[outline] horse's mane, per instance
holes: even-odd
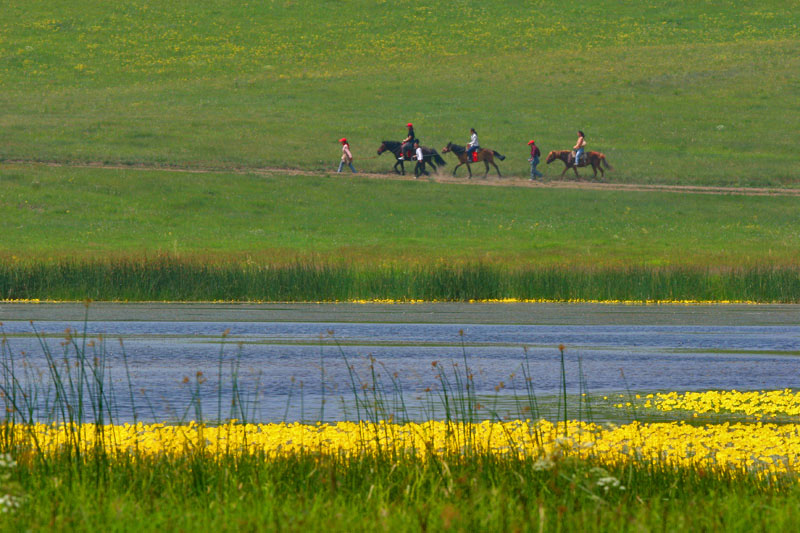
[[[464,146],[451,143],[450,144],[450,150],[457,154],[458,154],[462,153],[466,151],[466,148]]]
[[[385,140],[381,142],[387,147],[387,148],[391,150],[392,148],[399,147],[402,143],[399,141],[391,141]]]

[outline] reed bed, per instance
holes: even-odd
[[[737,268],[675,266],[671,267],[632,266],[591,268],[547,266],[520,268],[481,264],[452,265],[434,264],[373,266],[310,262],[275,265],[220,263],[205,264],[198,260],[169,257],[159,257],[152,259],[122,259],[102,261],[64,259],[50,262],[0,261],[0,299],[23,300],[192,301],[277,301],[281,302],[390,301],[480,301],[503,300],[532,301],[727,302],[800,303],[800,270],[791,266],[748,266]]]

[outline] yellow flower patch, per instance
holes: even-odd
[[[713,472],[732,471],[764,475],[793,473],[800,457],[800,425],[750,424],[720,424],[694,426],[679,422],[646,424],[638,423],[616,426],[571,421],[565,425],[542,421],[535,422],[518,420],[509,422],[449,423],[440,421],[400,424],[388,423],[244,424],[234,422],[220,426],[150,424],[96,426],[90,423],[81,426],[36,424],[31,426],[18,425],[8,428],[22,446],[49,456],[64,450],[79,448],[86,454],[100,448],[113,456],[124,454],[177,456],[198,453],[209,455],[256,454],[274,458],[303,454],[349,457],[387,453],[423,458],[456,454],[495,454],[508,457],[536,457],[548,465],[560,457],[591,459],[610,465],[638,462],[674,467],[699,467]]]

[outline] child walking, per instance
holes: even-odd
[[[340,163],[338,168],[337,173],[341,173],[344,165],[346,164],[349,166],[353,173],[356,173],[356,169],[354,167],[352,163],[353,157],[350,148],[349,144],[346,138],[342,138],[338,141],[342,144],[342,155]]]
[[[539,148],[535,145],[535,140],[530,140],[528,144],[531,150],[529,161],[531,165],[531,169],[530,180],[532,181],[538,178],[544,175],[536,169],[540,161],[540,157],[541,153]]]
[[[415,179],[423,174],[427,176],[429,175],[428,171],[425,168],[425,164],[424,155],[422,149],[419,145],[418,141],[415,141],[414,144],[415,154],[415,158],[417,162],[415,168]]]

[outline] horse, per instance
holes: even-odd
[[[506,157],[495,151],[490,149],[484,148],[479,149],[476,153],[477,157],[476,161],[470,161],[464,146],[456,145],[449,141],[446,147],[442,149],[442,153],[452,152],[458,158],[459,163],[453,170],[454,177],[457,169],[462,165],[466,164],[469,172],[469,178],[472,177],[470,162],[476,162],[483,161],[486,168],[484,179],[488,176],[490,162],[497,171],[498,177],[502,177],[498,167],[494,161],[495,156],[502,161]]]
[[[604,154],[596,151],[592,151],[585,154],[578,167],[583,167],[591,165],[594,172],[593,178],[597,178],[597,170],[599,169],[601,173],[601,179],[604,179],[604,173],[603,166],[609,170],[614,170],[607,161]],[[574,170],[576,177],[580,178],[574,160],[574,156],[571,150],[550,151],[545,162],[548,164],[557,159],[563,160],[565,167],[560,178],[563,178],[568,169],[571,168]]]
[[[394,171],[398,174],[405,175],[404,165],[404,161],[398,159],[401,154],[401,150],[402,142],[398,141],[383,141],[376,153],[379,155],[387,151],[393,154],[395,158]],[[437,165],[442,166],[446,165],[446,161],[439,154],[435,149],[423,146],[422,149],[424,162],[432,168],[435,173],[437,170]],[[413,152],[407,152],[404,157],[410,161]]]

